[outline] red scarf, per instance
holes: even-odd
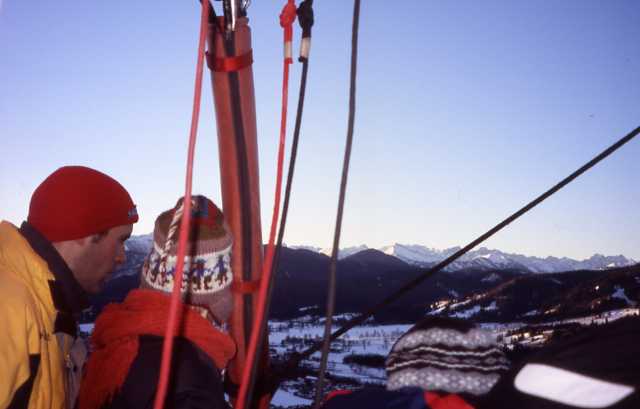
[[[170,297],[158,291],[140,289],[132,290],[122,304],[109,304],[97,319],[91,339],[93,351],[85,367],[79,398],[79,409],[100,409],[105,402],[109,401],[124,383],[130,368],[138,352],[140,335],[149,335],[164,336],[168,319]],[[207,320],[184,304],[181,304],[179,310],[182,315],[181,328],[174,334],[188,339],[208,355],[219,369],[225,368],[229,360],[235,355],[236,347],[231,337],[218,330]]]

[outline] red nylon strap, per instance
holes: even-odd
[[[297,16],[295,2],[292,0],[288,0],[287,4],[284,7],[279,17],[281,27],[284,29],[285,60],[285,64],[292,64],[292,59],[290,54],[291,52],[291,48],[293,28],[292,26]]]
[[[254,318],[254,325],[247,350],[245,364],[242,374],[239,394],[235,409],[246,409],[247,396],[251,375],[256,358],[257,346],[259,342],[260,324],[265,318],[265,307],[275,250],[274,245],[280,206],[280,202],[285,144],[288,94],[289,70],[292,59],[289,52],[286,52],[283,66],[283,82],[280,136],[278,151],[277,164],[276,189],[268,244],[262,267],[262,281],[257,299],[257,305]],[[293,0],[288,0],[280,17],[280,25],[284,28],[285,50],[291,48],[292,24],[296,16],[296,8]]]
[[[208,3],[202,2],[202,7],[196,69],[194,96],[188,151],[184,201],[184,211],[180,226],[177,253],[177,265],[171,297],[169,315],[164,337],[160,370],[154,403],[154,409],[163,409],[164,404],[168,389],[172,358],[174,334],[181,321],[179,306],[180,300],[180,294],[184,265],[191,214],[191,200],[193,167],[195,152],[195,145],[197,133],[200,109],[205,46],[208,29],[209,10]]]
[[[341,389],[337,390],[329,391],[324,400],[325,402],[336,397],[336,396],[347,395],[351,394],[354,391],[350,390],[344,390]]]
[[[253,59],[252,50],[250,50],[246,53],[238,56],[231,57],[219,58],[214,57],[211,53],[207,52],[207,65],[212,71],[217,72],[229,72],[238,71],[249,66],[253,64]]]
[[[233,293],[248,294],[252,294],[258,291],[260,287],[261,280],[259,278],[258,280],[238,282],[234,281],[231,286],[231,290]]]

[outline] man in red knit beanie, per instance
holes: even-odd
[[[131,235],[133,224],[138,221],[136,208],[129,194],[122,185],[108,175],[87,167],[77,166],[65,166],[52,173],[37,187],[31,198],[27,220],[19,228],[5,221],[0,223],[0,318],[4,328],[0,335],[0,408],[14,407],[29,408],[74,408],[85,353],[82,342],[77,342],[77,315],[89,306],[88,295],[99,292],[115,265],[125,261],[124,241]]]

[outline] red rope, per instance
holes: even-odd
[[[196,75],[192,116],[188,152],[185,193],[183,202],[184,210],[181,222],[177,255],[177,265],[171,299],[168,322],[163,343],[162,361],[154,405],[154,409],[162,409],[166,396],[170,371],[174,334],[181,317],[178,313],[178,308],[183,278],[184,260],[191,215],[191,196],[193,167],[196,139],[200,109],[204,56],[205,41],[207,36],[209,9],[209,1],[203,1],[202,6]]]
[[[256,358],[257,346],[259,342],[260,325],[265,315],[265,306],[275,250],[274,245],[279,212],[283,170],[286,129],[288,94],[289,72],[289,66],[292,62],[291,52],[292,32],[292,26],[296,17],[296,9],[294,0],[288,0],[280,15],[280,24],[284,30],[284,61],[280,134],[277,164],[277,175],[274,204],[269,237],[265,259],[263,265],[257,304],[256,316],[251,335],[245,363],[243,370],[236,409],[244,409],[247,401],[247,396],[251,375],[251,369]]]

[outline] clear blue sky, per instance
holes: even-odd
[[[374,247],[400,242],[443,248],[465,244],[580,166],[614,141],[640,125],[640,5],[639,1],[473,1],[441,2],[416,0],[400,2],[365,1],[362,5],[356,127],[341,246],[365,244]],[[184,188],[185,162],[194,79],[199,11],[196,1],[153,2],[136,0],[100,2],[68,0],[62,2],[3,0],[0,6],[0,217],[19,224],[25,217],[31,192],[46,175],[64,164],[84,164],[111,174],[129,188],[142,216],[133,234],[150,233],[156,215],[173,204]],[[349,61],[352,2],[341,0],[315,1],[316,16],[304,123],[286,242],[328,247],[332,241],[347,121]],[[622,254],[640,261],[640,182],[640,142],[636,140],[488,242],[486,246],[529,255],[586,258],[595,253]],[[249,12],[253,33],[264,234],[266,238],[272,207],[280,106],[282,35],[277,18],[284,1],[254,0]],[[204,83],[202,116],[197,148],[194,191],[220,201],[217,147],[210,83]],[[293,65],[289,131],[293,128],[300,64]],[[297,24],[294,45],[298,49],[299,33]]]

